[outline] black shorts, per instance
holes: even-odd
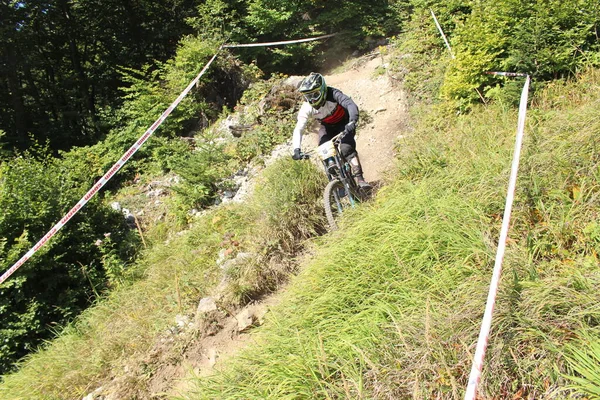
[[[345,125],[340,125],[332,127],[325,127],[325,134],[321,128],[319,138],[319,145],[331,140],[335,136],[340,133],[345,129]],[[347,134],[342,139],[341,143],[347,144],[351,146],[353,151],[356,149],[355,131]]]

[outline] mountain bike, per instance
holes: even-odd
[[[366,191],[358,185],[352,176],[350,163],[343,155],[339,148],[342,139],[347,132],[344,131],[317,147],[316,151],[322,163],[329,181],[324,190],[323,201],[326,216],[331,230],[336,230],[338,226],[336,221],[343,211],[354,206],[365,199],[367,195]],[[304,158],[309,157],[305,153]]]

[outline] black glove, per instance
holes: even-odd
[[[295,160],[300,160],[302,156],[301,157],[301,152],[300,148],[295,148],[294,151],[292,158]]]
[[[345,129],[347,133],[352,133],[355,131],[356,127],[356,122],[354,121],[350,121],[347,125],[346,123]]]

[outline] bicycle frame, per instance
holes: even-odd
[[[338,179],[344,186],[349,199],[352,206],[354,206],[356,201],[359,200],[356,194],[360,190],[351,174],[351,168],[348,160],[345,159],[339,148],[341,140],[346,133],[346,131],[344,131],[335,136],[329,141],[324,143],[318,147],[319,156],[321,157],[322,163],[329,181]]]

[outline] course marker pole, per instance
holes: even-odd
[[[467,400],[475,400],[478,386],[481,377],[484,359],[490,333],[492,318],[502,270],[502,263],[504,257],[512,207],[516,185],[517,176],[523,139],[530,81],[530,76],[525,74],[498,72],[492,72],[488,74],[504,76],[526,76],[526,80],[521,95],[519,110],[517,133],[509,182],[501,230],[491,282],[474,358],[464,399]]]
[[[450,54],[452,59],[456,58],[455,57],[453,53],[450,45],[435,15],[433,9],[430,9],[431,14],[434,20],[435,24],[439,31],[443,39]]]

